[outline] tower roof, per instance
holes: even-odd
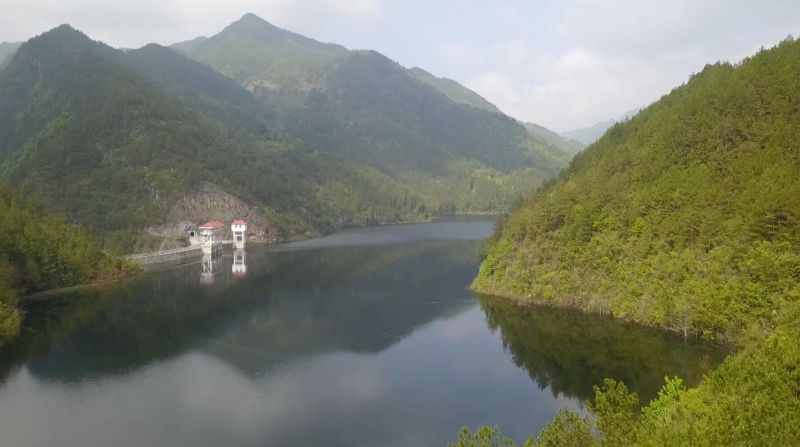
[[[221,228],[225,225],[222,222],[214,220],[206,223],[200,226],[199,229],[203,230],[210,229],[216,229]]]

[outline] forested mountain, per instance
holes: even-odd
[[[22,43],[20,42],[2,42],[0,45],[0,70],[4,67],[9,63],[11,58],[16,51]]]
[[[502,113],[497,107],[475,92],[448,78],[439,78],[419,67],[412,67],[407,71],[417,79],[435,88],[449,98],[453,102],[470,106],[492,112],[498,113]]]
[[[199,186],[211,183],[242,200],[269,240],[330,230],[348,224],[405,220],[427,215],[423,202],[414,194],[373,169],[353,162],[341,162],[312,152],[298,145],[263,138],[269,134],[269,111],[233,82],[170,50],[153,46],[130,52],[119,51],[92,40],[68,26],[61,26],[22,45],[13,61],[0,75],[0,175],[29,195],[38,197],[54,211],[64,214],[69,221],[82,224],[123,251],[134,249],[135,236],[150,226],[186,218],[174,215],[175,203],[191,196]]]
[[[449,98],[453,102],[470,106],[491,112],[503,114],[498,108],[475,92],[450,79],[437,77],[418,67],[412,67],[407,71],[417,79],[435,88]],[[557,133],[535,123],[523,122],[523,126],[536,140],[550,145],[570,155],[579,152],[586,144],[579,141],[563,137]]]
[[[620,317],[689,333],[702,332],[736,338],[770,329],[775,314],[800,295],[800,279],[795,268],[798,264],[800,200],[800,131],[795,104],[800,101],[800,84],[795,74],[800,66],[800,42],[789,41],[735,65],[713,64],[629,121],[616,125],[600,140],[575,157],[560,179],[538,192],[511,215],[496,234],[475,286],[482,290],[614,313]]]
[[[337,45],[320,43],[275,27],[250,14],[215,36],[178,44],[172,49],[153,44],[134,50],[116,50],[64,25],[24,43],[0,75],[0,177],[101,237],[107,247],[119,251],[146,249],[170,232],[163,228],[205,216],[229,220],[234,212],[246,215],[264,240],[277,240],[328,231],[348,225],[411,220],[460,211],[500,211],[559,169],[569,156],[551,143],[531,137],[519,123],[506,116],[453,101],[394,62],[372,51],[349,51]],[[204,202],[205,214],[191,207]],[[225,211],[212,204],[226,202]]]
[[[440,210],[491,211],[506,208],[515,197],[558,171],[569,156],[552,144],[527,133],[521,124],[503,114],[466,104],[441,91],[444,80],[419,80],[419,70],[410,71],[375,51],[349,51],[338,45],[321,43],[276,27],[249,13],[216,35],[179,44],[175,48],[233,78],[281,116],[285,137],[299,140],[311,148],[336,157],[366,163],[412,189]],[[472,92],[460,86],[459,97]]]
[[[551,144],[557,147],[568,154],[575,154],[583,149],[587,143],[583,143],[577,140],[564,137],[555,132],[534,123],[527,122],[523,124],[527,131],[538,138]]]
[[[639,413],[638,398],[614,381],[597,390],[590,420],[563,413],[542,436],[540,445],[550,445],[558,439],[570,439],[569,445],[789,445],[796,441],[800,429],[798,312],[800,308],[800,129],[797,118],[800,99],[800,42],[789,38],[773,49],[764,50],[736,65],[721,62],[710,66],[628,121],[615,125],[597,142],[576,156],[559,178],[539,190],[499,225],[473,287],[485,292],[611,314],[624,319],[711,338],[721,337],[744,348],[694,389],[686,390],[679,381],[669,380],[657,399]]]

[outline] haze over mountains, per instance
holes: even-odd
[[[616,124],[627,120],[636,115],[643,108],[638,108],[627,112],[618,118],[599,122],[587,127],[570,130],[561,133],[560,136],[565,139],[579,142],[585,145],[590,145],[599,139],[610,128]]]
[[[11,57],[16,51],[22,43],[20,42],[0,42],[0,69],[7,65]]]
[[[144,248],[141,233],[162,237],[177,234],[181,223],[204,217],[226,219],[241,215],[250,219],[263,239],[276,240],[328,231],[347,225],[402,221],[455,212],[495,212],[505,210],[517,198],[560,170],[569,157],[566,142],[536,135],[473,92],[450,80],[437,78],[419,69],[408,70],[375,51],[350,51],[338,45],[318,42],[276,27],[250,13],[215,36],[175,44],[171,49],[155,44],[124,52],[95,41],[68,26],[58,27],[19,46],[3,45],[9,56],[0,77],[0,178],[76,223],[80,223],[122,251]]]
[[[375,51],[349,51],[337,45],[318,42],[275,27],[254,15],[248,14],[215,36],[177,44],[173,47],[237,80],[266,104],[278,104],[284,117],[284,131],[292,138],[298,138],[311,148],[343,158],[365,162],[403,182],[426,185],[426,194],[453,196],[451,192],[437,191],[440,181],[432,181],[431,176],[449,178],[449,186],[466,175],[473,182],[483,182],[492,187],[489,176],[474,176],[475,168],[489,169],[494,177],[522,169],[538,181],[557,170],[566,158],[558,146],[527,134],[519,123],[502,114],[475,93],[450,81],[437,78],[418,69],[408,70]],[[460,209],[471,199],[461,196],[454,205]],[[526,187],[516,184],[513,189],[520,191]]]

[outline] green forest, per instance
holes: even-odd
[[[515,200],[563,168],[569,155],[553,140],[544,141],[507,116],[454,101],[401,66],[375,52],[351,52],[335,45],[322,44],[277,28],[254,16],[247,16],[213,38],[172,49],[153,44],[134,50],[116,50],[64,24],[19,46],[0,75],[0,179],[98,237],[103,247],[120,254],[151,249],[155,241],[142,235],[146,227],[169,223],[169,210],[204,182],[209,182],[249,204],[267,223],[274,240],[288,240],[327,233],[347,226],[425,220],[435,216],[463,212],[497,212],[510,209]],[[281,95],[295,96],[296,101],[270,94],[254,81],[267,78],[284,82]],[[319,79],[318,87],[296,86],[297,79]],[[229,68],[225,56],[249,65]],[[461,94],[475,94],[460,86]],[[200,63],[180,53],[192,54]]]
[[[94,240],[82,229],[64,222],[62,218],[50,215],[39,206],[33,205],[7,186],[0,184],[0,234],[4,234],[0,241],[0,345],[17,335],[21,329],[22,316],[19,306],[19,300],[25,294],[37,291],[84,284],[100,280],[110,280],[134,269],[123,260],[108,255],[98,249]]]
[[[739,351],[706,377],[697,388],[687,389],[679,378],[668,378],[658,397],[648,404],[629,392],[623,383],[607,381],[596,390],[587,419],[571,413],[562,413],[531,445],[791,445],[800,430],[800,247],[800,128],[796,117],[800,100],[800,41],[788,39],[774,48],[763,50],[737,64],[720,63],[709,66],[628,121],[615,125],[597,142],[575,157],[558,179],[547,183],[498,224],[497,232],[488,243],[479,275],[473,283],[474,290],[519,300],[582,309],[698,337],[728,342]],[[503,445],[511,443],[495,430],[485,426],[474,433],[463,431],[456,445]]]

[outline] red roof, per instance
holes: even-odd
[[[246,225],[246,222],[243,220],[234,220],[232,223],[232,225]]]
[[[214,220],[216,221],[211,221],[199,227],[199,229],[214,229],[221,228],[225,225],[222,222],[218,221]]]

